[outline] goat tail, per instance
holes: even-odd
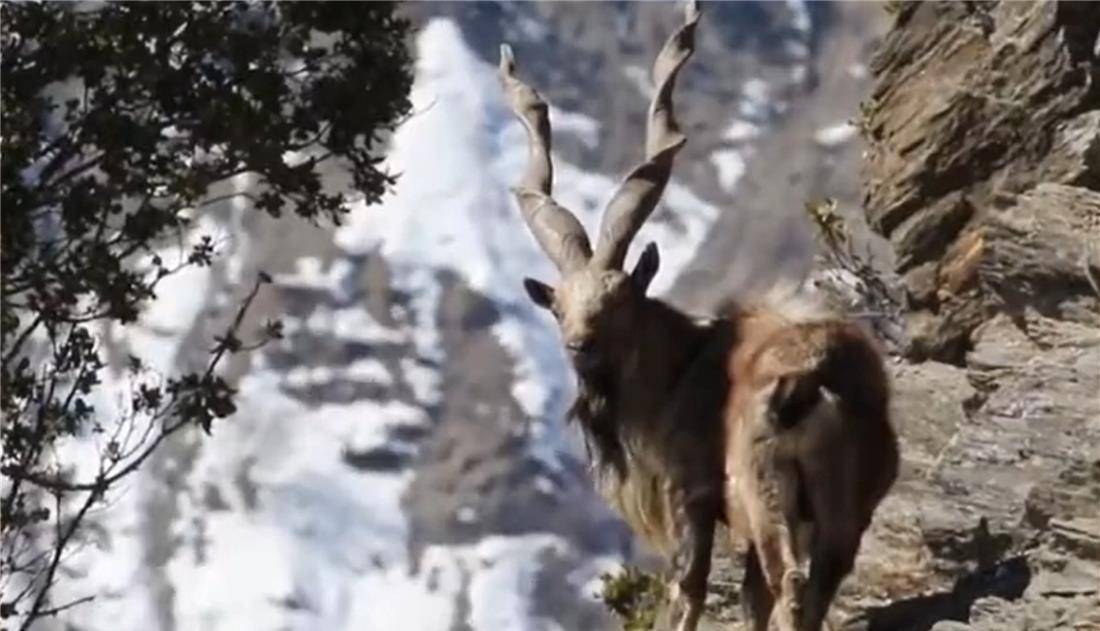
[[[889,396],[889,384],[881,354],[871,339],[855,324],[833,322],[798,324],[809,334],[804,338],[811,341],[812,351],[805,354],[806,362],[796,370],[777,377],[768,402],[769,418],[778,429],[792,428],[813,412],[826,396],[842,409],[845,416],[863,419],[886,419]]]
[[[767,408],[769,422],[778,429],[790,429],[811,413],[820,403],[823,395],[821,378],[817,371],[806,373],[789,374],[778,377],[770,394]]]

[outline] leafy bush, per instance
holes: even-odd
[[[238,336],[245,312],[265,280],[262,276],[245,296],[226,333],[214,340],[209,360],[198,371],[151,376],[142,357],[124,358],[132,385],[117,416],[96,409],[108,360],[102,337],[106,328],[131,325],[157,296],[157,285],[183,268],[211,265],[218,245],[209,234],[193,240],[177,260],[164,260],[163,246],[192,236],[202,214],[231,199],[248,210],[276,217],[289,212],[310,221],[338,222],[355,198],[376,203],[395,179],[381,167],[381,145],[410,110],[411,60],[405,44],[410,28],[389,3],[54,3],[7,2],[0,5],[0,59],[2,107],[0,118],[0,218],[0,329],[0,408],[3,412],[0,502],[0,617],[24,627],[76,603],[55,603],[49,598],[65,553],[78,539],[87,514],[173,434],[196,426],[210,433],[214,422],[235,412],[234,387],[217,370],[226,355],[246,351],[281,333],[275,321],[248,343]],[[58,461],[59,445],[92,437],[102,445],[98,470],[87,479],[74,479],[72,463]],[[321,178],[334,165],[347,174],[348,186],[338,190]],[[239,176],[249,176],[254,186],[237,186]]]
[[[624,631],[647,631],[654,628],[658,613],[667,597],[665,584],[659,577],[645,572],[635,567],[626,566],[620,574],[605,574],[601,576],[603,587],[599,596],[605,604],[622,622]]]

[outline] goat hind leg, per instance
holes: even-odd
[[[859,488],[859,471],[851,465],[858,460],[849,454],[841,453],[835,455],[842,467],[823,467],[821,462],[817,463],[819,468],[811,473],[815,478],[832,480],[831,486],[817,485],[810,488],[809,496],[817,527],[810,548],[810,569],[801,621],[803,631],[819,631],[826,619],[831,605],[842,581],[853,569],[863,533],[870,524],[870,514],[866,511],[860,511],[853,490]]]
[[[754,535],[756,553],[759,559],[764,581],[775,602],[771,617],[776,623],[780,631],[798,631],[806,580],[805,575],[799,566],[795,557],[789,552],[790,547],[786,541],[792,537],[784,525],[776,525]]]
[[[744,557],[744,575],[742,583],[741,600],[743,613],[747,626],[754,631],[767,631],[771,615],[775,602],[774,597],[765,580],[758,555],[754,547],[750,546]]]
[[[800,623],[802,631],[819,631],[826,618],[830,606],[843,579],[852,569],[859,545],[857,537],[854,544],[849,541],[842,544],[829,544],[822,542],[815,546],[812,556],[809,580],[806,587],[805,606],[801,613]]]
[[[799,476],[793,467],[771,461],[758,462],[755,493],[749,509],[753,543],[765,581],[777,602],[772,615],[781,631],[795,631],[799,629],[807,577],[803,567],[804,555],[799,540],[804,527],[797,510]]]

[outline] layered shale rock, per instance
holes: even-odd
[[[864,209],[871,226],[891,241],[915,311],[912,320],[913,356],[961,362],[974,328],[997,312],[1019,313],[1029,305],[1048,315],[1096,323],[1095,291],[1088,279],[1100,270],[1098,195],[1100,178],[1100,65],[1097,61],[1097,32],[1100,27],[1100,4],[1067,2],[905,3],[897,7],[896,22],[872,61],[875,86],[863,109],[868,149],[864,163]]]

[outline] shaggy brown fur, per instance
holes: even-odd
[[[841,579],[850,571],[864,529],[896,477],[898,462],[896,439],[888,417],[888,382],[877,348],[857,326],[825,315],[796,320],[773,308],[733,309],[727,318],[708,321],[693,320],[660,301],[641,297],[632,304],[647,343],[604,347],[607,354],[598,369],[578,370],[579,393],[574,415],[585,435],[599,489],[639,536],[674,562],[678,589],[687,601],[682,619],[691,627],[705,594],[715,522],[727,522],[735,542],[747,541],[745,590],[746,616],[763,630],[774,615],[781,629],[818,629]]]
[[[642,316],[643,327],[663,336],[675,330],[683,345],[670,338],[668,345],[654,343],[650,349],[667,356],[669,371],[627,372],[609,356],[612,367],[603,366],[593,371],[578,371],[578,395],[569,417],[579,423],[588,449],[592,471],[600,491],[644,540],[654,549],[671,555],[677,537],[667,460],[671,450],[681,459],[690,455],[695,464],[681,473],[685,478],[710,480],[710,499],[720,511],[722,466],[721,459],[722,430],[719,413],[728,391],[728,381],[722,367],[733,337],[731,323],[725,320],[695,321],[660,301],[643,298],[636,307]],[[651,353],[639,351],[625,361],[643,371],[651,361]],[[674,416],[690,417],[672,427],[668,421]],[[682,377],[689,374],[699,375],[681,384]],[[700,443],[710,447],[704,455],[699,448]],[[645,407],[658,414],[638,412]],[[667,414],[658,413],[671,402]]]
[[[728,367],[734,387],[725,412],[727,462],[726,501],[733,536],[752,543],[745,559],[747,570],[743,587],[747,617],[762,631],[774,614],[781,629],[819,629],[842,578],[851,570],[863,532],[869,525],[874,511],[896,479],[898,464],[897,440],[888,416],[889,385],[879,352],[866,335],[853,324],[832,318],[803,322],[791,321],[775,311],[757,310],[738,314],[744,339],[731,354]]]

